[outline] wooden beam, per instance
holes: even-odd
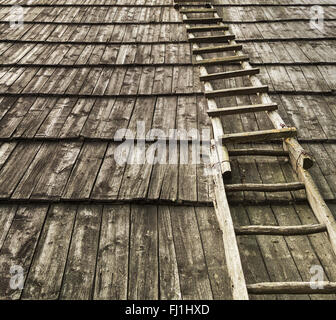
[[[245,143],[250,142],[267,141],[277,139],[282,139],[296,136],[297,133],[296,128],[285,128],[281,129],[275,129],[258,131],[250,132],[235,133],[231,134],[225,134],[217,139],[222,139],[222,143]]]
[[[248,285],[247,287],[250,294],[310,294],[329,294],[336,293],[336,282],[312,282],[267,282]],[[318,285],[322,287],[314,289],[313,285]]]
[[[180,13],[188,14],[189,13],[209,13],[216,12],[216,9],[212,8],[195,8],[191,9],[182,9],[181,8]]]
[[[227,192],[249,191],[268,192],[292,191],[305,189],[305,185],[302,183],[298,182],[295,182],[291,183],[287,183],[265,184],[256,184],[252,183],[246,184],[227,184],[225,187]]]
[[[232,156],[248,156],[252,155],[261,156],[281,156],[288,157],[289,155],[288,151],[282,150],[277,150],[261,149],[249,148],[247,149],[235,149],[229,150],[229,155]]]
[[[314,165],[314,162],[310,154],[306,152],[296,139],[286,139],[284,143],[284,148],[289,151],[289,156],[293,159],[292,163],[295,163],[295,167],[293,167],[295,171],[297,171],[297,167],[300,166],[304,169],[306,169],[306,170],[310,168]]]
[[[224,108],[220,108],[216,110],[208,110],[207,112],[210,117],[217,116],[223,116],[228,115],[239,114],[257,112],[275,110],[278,108],[277,104],[273,103],[271,104],[261,104],[251,105],[239,106]]]
[[[326,232],[326,226],[321,224],[313,224],[315,225],[310,225],[288,226],[266,226],[254,225],[248,226],[236,227],[235,230],[236,235],[280,235],[285,236],[306,235],[313,234],[317,233]]]
[[[306,192],[308,201],[319,223],[326,225],[328,236],[333,250],[336,256],[336,222],[334,217],[332,213],[325,202],[311,176],[308,172],[300,166],[297,168],[298,176],[300,181],[305,184]],[[294,159],[291,159],[292,165],[295,166]]]
[[[224,72],[209,74],[206,76],[201,76],[200,79],[202,81],[208,81],[222,79],[237,77],[248,76],[259,74],[260,71],[259,68],[252,68],[254,69],[244,70],[239,70]]]
[[[225,89],[210,91],[206,91],[205,94],[206,98],[224,97],[227,96],[243,95],[256,94],[264,92],[268,92],[268,86],[261,86],[257,87],[242,87]]]
[[[214,142],[212,142],[210,156],[213,170],[214,188],[214,206],[220,230],[222,231],[222,236],[227,268],[232,290],[232,295],[234,300],[248,300],[248,294],[240,257],[238,246],[228,202],[226,196],[223,180],[220,169],[219,160]]]
[[[225,42],[231,40],[235,38],[235,35],[229,34],[227,35],[216,35],[212,36],[196,37],[191,37],[189,38],[189,42],[194,43],[208,43]]]
[[[222,21],[222,18],[208,17],[210,18],[187,18],[183,20],[184,23],[193,24],[206,24],[217,23]]]
[[[175,3],[200,3],[203,5],[205,4],[209,4],[209,0],[205,1],[199,0],[174,0]]]
[[[229,30],[229,27],[226,25],[208,25],[210,26],[205,26],[187,27],[186,29],[188,33],[201,32],[218,31],[222,31]]]
[[[218,58],[205,59],[195,62],[195,65],[218,65],[229,64],[235,62],[239,62],[248,60],[250,58],[246,55],[242,56],[230,56]]]

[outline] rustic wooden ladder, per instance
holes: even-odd
[[[277,105],[273,103],[268,93],[268,88],[262,84],[256,76],[260,70],[256,68],[252,68],[246,55],[242,53],[242,46],[235,41],[235,36],[229,32],[229,27],[225,25],[215,9],[209,1],[195,0],[175,0],[174,8],[179,10],[186,25],[189,40],[192,45],[195,62],[200,68],[200,79],[204,82],[205,96],[208,100],[208,113],[213,127],[214,139],[211,143],[211,161],[213,169],[214,185],[214,207],[222,234],[227,266],[232,288],[233,299],[247,300],[249,294],[309,294],[336,293],[336,283],[330,282],[324,282],[321,288],[313,289],[310,282],[270,282],[247,285],[244,276],[236,236],[241,235],[305,235],[322,232],[327,232],[333,251],[336,256],[336,222],[307,169],[313,165],[313,161],[296,140],[296,128],[288,128],[277,111]],[[226,194],[227,191],[266,191],[264,192],[298,190],[305,189],[309,204],[319,223],[314,225],[285,226],[252,226],[234,227]],[[231,169],[229,157],[232,153],[239,155],[287,156],[300,182],[273,184],[227,184],[223,182],[231,177]],[[273,130],[267,130],[229,134],[224,134],[220,116],[247,113],[250,112],[266,112],[274,126]],[[243,95],[258,94],[262,104],[249,105],[224,108],[218,108],[215,99],[217,97]],[[239,149],[229,152],[226,143],[234,143],[268,141],[280,138],[282,138],[284,150]],[[248,76],[253,86],[247,87],[213,90],[210,80],[230,78]],[[233,71],[209,74],[206,67],[212,65],[224,65],[229,63],[240,63],[242,69]],[[204,59],[201,54],[227,52],[234,52],[232,56]],[[223,34],[198,37],[194,33],[219,31]],[[199,47],[200,43],[223,44]],[[206,15],[203,17],[188,17],[189,14]]]

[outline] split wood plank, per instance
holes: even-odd
[[[0,146],[0,170],[2,167],[6,162],[17,145],[16,143],[10,142],[8,143],[2,143]]]
[[[154,199],[167,198],[173,200],[173,201],[177,199],[177,186],[178,164],[178,145],[173,146],[172,142],[168,144],[165,141],[152,144],[151,148],[155,154],[157,161],[153,166],[147,197],[149,199]],[[177,115],[176,116],[177,108],[177,103],[178,99],[175,97],[159,97],[156,103],[152,126],[152,128],[162,130],[165,137],[174,138],[171,134],[170,129],[175,128]],[[179,108],[182,114],[179,118],[179,123],[184,124],[181,120],[184,120],[183,113],[184,108]],[[170,180],[171,174],[175,174],[174,179]],[[184,103],[180,103],[180,107],[184,107]],[[193,110],[196,106],[190,105]],[[158,132],[158,136],[163,133]],[[154,139],[155,135],[152,136]]]
[[[212,178],[209,174],[210,164],[210,140],[212,136],[211,127],[211,121],[209,117],[206,112],[208,107],[207,102],[205,98],[200,96],[201,97],[197,97],[197,104],[198,106],[197,111],[198,129],[201,135],[202,142],[200,145],[199,153],[200,155],[200,163],[197,164],[197,186],[198,202],[212,202],[212,191],[213,183]]]
[[[174,201],[178,198],[179,170],[178,166],[179,162],[180,153],[179,152],[179,146],[176,144],[169,144],[169,164],[165,165],[165,171],[164,175],[161,189],[160,194],[160,199],[165,200],[170,199]]]
[[[117,138],[118,136],[117,132],[121,128],[127,128],[134,108],[135,102],[135,98],[129,98],[125,99],[117,98],[117,99],[110,114],[109,113],[108,121],[102,123],[102,131],[101,138]]]
[[[41,143],[37,142],[31,142],[33,143],[26,144],[22,143],[18,144],[3,167],[1,171],[0,188],[0,198],[6,198],[10,197],[16,186],[22,177],[25,173],[30,164],[39,150]]]
[[[131,222],[130,245],[129,270],[128,291],[128,299],[155,300],[159,298],[158,280],[159,282],[158,265],[158,236],[157,221],[158,215],[156,206],[142,206],[132,205],[131,210]]]
[[[92,194],[90,198],[100,200],[117,200],[119,192],[125,169],[127,159],[128,159],[130,151],[132,147],[131,144],[124,142],[121,146],[116,143],[110,143],[108,147],[102,163],[98,173],[96,181],[93,188]]]
[[[210,282],[205,260],[204,253],[195,215],[195,209],[192,207],[171,207],[170,211],[174,241],[176,255],[179,273],[180,284],[182,297],[184,299],[213,299]]]
[[[322,179],[322,177],[314,177],[314,172],[312,171],[311,173],[316,181],[317,183],[321,184],[325,179],[333,195],[335,194],[336,190],[336,172],[334,163],[332,150],[335,148],[333,144],[315,144],[309,144],[309,146],[305,145],[305,148],[311,153],[315,160],[315,167],[318,167],[323,176],[323,180]],[[320,190],[324,199],[334,199],[334,196],[331,196],[324,192],[323,186]]]
[[[13,194],[12,193],[12,198],[17,199],[29,199],[36,185],[43,176],[48,174],[50,164],[54,158],[56,150],[57,152],[57,156],[60,156],[60,151],[59,146],[57,142],[52,142],[50,143],[44,143],[30,165],[27,169],[24,175],[21,179]],[[51,174],[49,172],[48,176]]]
[[[203,247],[207,267],[213,295],[213,298],[217,300],[228,300],[232,299],[232,295],[225,256],[222,240],[222,233],[218,225],[217,219],[213,208],[209,207],[195,207],[196,216]]]
[[[36,98],[30,98],[26,99],[20,98],[14,103],[7,106],[1,105],[4,109],[4,115],[2,118],[0,123],[1,127],[0,131],[1,137],[11,137],[15,131],[17,127],[18,127],[30,108],[31,108],[36,100]],[[4,100],[4,104],[5,103],[11,102],[7,100]],[[5,110],[11,106],[12,106],[7,112]]]
[[[30,198],[35,199],[60,199],[64,188],[81,148],[82,144],[81,142],[62,142],[57,144],[57,145],[53,152],[51,157],[46,156],[45,160],[39,152],[38,156],[34,160],[34,167],[26,171],[26,173],[22,180],[13,194],[13,197],[19,198],[30,195]],[[49,150],[53,148],[54,144],[46,143]],[[32,186],[29,181],[34,182],[33,189],[31,192]],[[44,164],[47,159],[47,165]]]
[[[48,115],[51,110],[51,106],[56,102],[56,99],[42,99],[38,98],[27,113],[25,115],[23,119],[16,129],[12,137],[15,138],[33,138],[37,131]]]
[[[327,239],[327,233],[318,233],[305,236],[286,236],[284,239],[291,251],[291,254],[299,271],[303,281],[312,281],[312,266],[318,266],[313,268],[318,268],[323,265],[324,270],[329,270],[323,272],[322,276],[324,281],[328,280],[333,281],[335,272],[330,272],[330,263],[335,260],[335,256],[332,256],[328,263],[322,264],[324,260],[319,257],[323,256],[328,251],[332,253],[332,249],[328,240]],[[272,210],[277,221],[280,226],[307,224],[309,225],[318,223],[313,213],[309,207],[308,203],[301,205],[304,209],[303,220],[298,214],[298,210],[296,210],[296,205],[272,205]],[[329,295],[327,296],[320,294],[309,295],[312,300],[316,300],[335,299],[335,295]],[[323,241],[323,248],[317,249],[310,240],[313,238],[319,239]]]
[[[2,205],[0,208],[0,251],[1,253],[1,248],[6,238],[8,232],[13,222],[14,217],[18,208],[17,207],[16,205]]]
[[[107,205],[109,206],[104,206],[102,219],[97,262],[94,292],[94,299],[101,300],[126,300],[127,298],[128,271],[129,261],[129,253],[130,207],[129,205]]]
[[[286,242],[284,237],[280,236],[264,235],[257,235],[256,238],[262,254],[270,279],[275,282],[284,281],[301,281],[303,280],[296,264]],[[278,225],[278,224],[274,215],[269,205],[265,205],[261,206],[247,206],[246,209],[248,213],[251,225]],[[293,296],[283,295],[279,295],[277,299],[309,299],[309,295],[299,295]]]
[[[173,233],[171,220],[170,213],[170,207],[166,206],[158,206],[158,220],[159,254],[160,299],[165,300],[178,300],[182,299],[177,261],[174,243]]]
[[[308,238],[315,253],[318,258],[319,262],[317,265],[322,265],[327,279],[330,281],[335,281],[336,277],[336,271],[334,267],[336,259],[336,255],[334,253],[331,245],[328,239],[328,235],[325,233],[321,234],[308,235]],[[308,203],[303,204],[295,204],[294,206],[297,216],[297,220],[304,224],[311,223],[318,223],[317,219],[310,207]],[[331,204],[329,206],[331,210],[335,206]],[[280,218],[287,217],[287,215],[282,214]]]
[[[20,266],[23,270],[23,281],[26,281],[27,276],[34,253],[43,225],[48,209],[48,205],[28,205],[26,206],[21,206],[14,211],[15,215],[5,239],[2,245],[0,253],[0,270],[1,274],[0,281],[0,295],[1,299],[7,300],[11,299],[15,300],[20,298],[22,292],[21,288],[13,289],[10,286],[10,282],[12,275],[10,271],[13,266]],[[12,212],[8,211],[6,212],[4,207],[1,211],[10,218],[12,216]],[[16,270],[17,273],[20,270]]]
[[[81,205],[78,208],[74,228],[67,259],[60,295],[60,299],[69,300],[88,300],[92,298],[92,294],[94,283],[94,279],[96,264],[98,244],[99,240],[102,211],[102,207],[93,205],[89,206]]]
[[[81,132],[81,136],[93,138],[99,138],[103,136],[106,132],[105,128],[109,121],[110,116],[115,104],[116,99],[97,99],[85,123]],[[114,136],[112,135],[109,137],[111,138]]]
[[[148,159],[146,155],[148,150],[149,146],[143,142],[139,142],[135,144],[126,144],[126,148],[130,148],[129,155],[118,196],[118,200],[133,199],[146,199],[148,191],[153,165]]]
[[[289,183],[286,181],[286,177],[283,172],[280,162],[277,158],[271,157],[267,158],[265,157],[258,160],[257,165],[259,173],[263,183],[274,183],[275,180],[278,183]],[[272,200],[284,200],[291,201],[293,197],[290,192],[278,192],[274,191],[276,192],[266,194],[266,199],[271,201]],[[304,190],[304,186],[300,189],[297,178],[292,179],[293,182],[288,182],[293,185],[298,184],[298,190]],[[264,148],[272,150],[272,144],[265,144]]]
[[[95,99],[81,99],[77,100],[76,104],[67,118],[59,134],[59,137],[66,138],[73,138],[78,137],[83,128],[84,125],[95,102]]]
[[[102,143],[88,142],[84,144],[80,154],[76,163],[72,171],[64,191],[62,198],[67,199],[89,199],[91,194],[92,189],[95,183],[97,175],[101,166],[107,147],[107,143]]]
[[[178,198],[181,201],[197,201],[197,169],[196,160],[199,153],[199,146],[196,144],[180,143],[180,154],[179,175]]]
[[[257,163],[259,163],[260,159],[255,159],[255,157],[237,157],[235,159],[237,163],[238,174],[236,178],[232,183],[258,183],[262,184],[263,182],[259,173]],[[264,202],[266,198],[266,194],[264,192],[250,191],[244,191],[243,194],[244,200],[250,200],[260,202]],[[236,148],[247,148],[252,146],[250,145],[245,145],[239,146],[236,145]],[[235,199],[238,198],[236,194],[240,195],[241,193],[234,192]],[[233,194],[231,192],[230,196]]]
[[[29,271],[22,295],[22,299],[57,299],[60,293],[63,275],[74,224],[77,208],[71,205],[58,204],[50,207],[33,260],[32,264]]]
[[[247,284],[257,283],[262,282],[270,282],[270,276],[266,267],[265,262],[263,258],[262,253],[257,241],[256,236],[252,235],[250,236],[241,236],[237,237],[237,241],[242,262],[243,269]],[[238,205],[229,205],[232,213],[232,218],[235,226],[237,227],[250,224],[250,221],[246,211],[246,206],[242,204]],[[249,294],[249,298],[252,300],[273,300],[277,299],[277,295],[257,295]]]
[[[137,98],[135,104],[131,117],[129,121],[128,129],[137,134],[133,138],[141,139],[145,139],[147,133],[151,128],[156,105],[156,97],[142,98]]]

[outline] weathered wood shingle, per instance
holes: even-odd
[[[169,152],[180,161],[169,164],[157,163],[134,164],[118,163],[114,156],[123,141],[113,141],[119,128],[136,130],[138,121],[143,121],[146,129],[159,129],[172,138],[170,129],[210,129],[210,121],[198,70],[195,66],[186,28],[172,0],[108,0],[98,6],[94,0],[60,1],[37,0],[28,6],[24,0],[15,3],[24,5],[25,22],[23,28],[13,31],[8,25],[11,1],[0,0],[0,209],[0,297],[8,299],[128,299],[231,299],[231,294],[221,233],[212,206],[212,178],[204,173],[205,163],[194,164],[177,148]],[[311,172],[322,194],[335,215],[336,182],[336,106],[334,101],[336,57],[335,42],[336,6],[329,0],[317,0],[325,11],[325,31],[310,29],[308,16],[311,4],[301,0],[217,0],[213,3],[253,66],[260,69],[259,77],[264,85],[268,85],[271,97],[287,125],[297,127],[299,139],[317,160]],[[309,265],[322,263],[327,280],[336,281],[335,258],[324,233],[309,236],[291,237],[239,236],[238,241],[247,283],[274,281],[310,281]],[[244,191],[228,194],[235,226],[258,224],[279,226],[317,223],[306,203],[305,191],[271,193]],[[294,172],[285,157],[231,157],[233,183],[287,183],[297,181]],[[268,118],[262,112],[222,117],[225,134],[273,128]],[[215,98],[219,107],[259,104],[261,99],[257,95]],[[25,281],[24,290],[12,290],[8,285],[12,264],[23,266]],[[248,86],[252,84],[247,77],[213,80],[214,90]],[[153,147],[154,142],[147,142],[142,150],[128,149],[126,156],[134,161]],[[209,74],[238,70],[238,63],[225,66],[210,66]],[[303,295],[292,296],[272,295],[272,299],[312,299],[323,297]],[[200,38],[218,34],[219,30],[199,33]],[[275,144],[263,144],[261,148],[271,150],[280,148]],[[218,57],[216,52],[203,54],[206,60]],[[231,56],[233,52],[220,52],[221,57]],[[239,147],[259,148],[258,143]],[[189,143],[188,156],[193,152]],[[190,17],[198,18],[198,12]],[[265,296],[250,296],[257,299]]]

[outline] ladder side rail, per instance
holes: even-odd
[[[232,295],[234,300],[249,300],[247,287],[244,275],[234,227],[228,202],[226,195],[224,184],[219,165],[220,164],[214,140],[211,145],[211,151],[210,156],[212,168],[212,172],[214,181],[214,208],[222,235],[223,243],[227,265],[228,273],[232,287]]]
[[[227,179],[231,178],[231,167],[230,163],[228,150],[226,146],[221,143],[217,142],[217,138],[224,135],[224,130],[221,121],[220,117],[212,117],[211,120],[212,125],[215,139],[216,139],[216,144],[221,166],[221,171],[224,178]],[[209,110],[217,110],[218,108],[215,99],[208,99],[208,106]],[[204,66],[200,66],[200,76],[207,76],[208,72]],[[213,91],[213,88],[210,82],[204,82],[205,90]],[[202,55],[196,55],[195,60],[199,61],[203,60]],[[192,44],[194,49],[198,49],[200,47],[196,44]],[[195,36],[189,33],[189,37],[192,38]],[[187,16],[184,13],[183,16]]]

